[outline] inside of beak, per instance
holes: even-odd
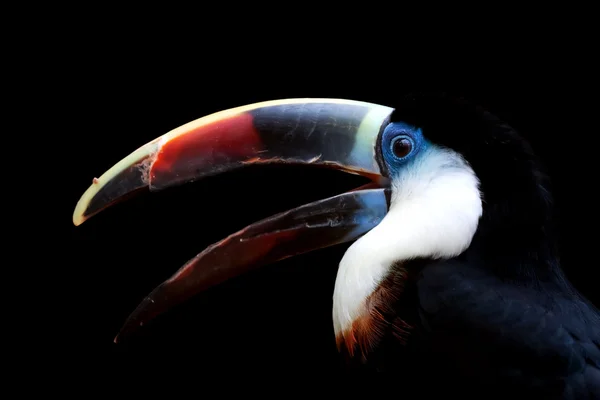
[[[376,154],[376,146],[381,132],[388,122],[393,109],[384,106],[348,100],[324,99],[294,99],[260,103],[224,111],[188,123],[144,145],[115,165],[93,183],[80,199],[73,214],[73,223],[78,225],[107,207],[142,189],[158,190],[245,166],[260,163],[301,164],[318,165],[368,177],[372,183],[352,191],[304,205],[253,224],[210,246],[187,263],[146,297],[128,319],[114,342],[121,340],[155,317],[203,290],[256,267],[321,248],[355,240],[379,224],[388,211],[389,197],[388,181],[380,172]]]
[[[195,295],[213,286],[254,269],[286,258],[357,239],[378,225],[388,212],[390,197],[389,189],[380,188],[373,184],[368,184],[358,189],[322,200],[316,201],[270,217],[249,226],[208,247],[195,257],[190,260],[173,275],[157,287],[143,300],[128,318],[115,339],[115,343],[127,338],[141,327],[159,315]]]

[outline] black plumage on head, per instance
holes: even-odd
[[[422,128],[424,136],[431,142],[457,151],[468,161],[479,179],[483,203],[483,215],[469,252],[484,260],[483,264],[496,269],[497,274],[510,279],[519,279],[527,282],[548,281],[564,281],[563,275],[558,269],[558,251],[550,180],[528,141],[509,125],[493,114],[463,98],[457,98],[444,93],[412,93],[401,99],[395,106],[396,110],[392,117],[392,121],[402,121]],[[507,265],[515,266],[508,270]]]

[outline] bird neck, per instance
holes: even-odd
[[[393,180],[391,205],[388,213],[382,222],[349,247],[339,265],[333,297],[333,318],[336,335],[354,338],[361,335],[356,329],[368,332],[372,317],[377,314],[377,303],[386,300],[377,294],[378,301],[372,301],[374,295],[381,287],[395,265],[418,258],[452,258],[462,253],[469,246],[476,231],[482,210],[478,181],[472,170],[458,154],[448,152],[432,154],[427,160],[415,165],[411,170]],[[393,292],[384,288],[387,293]]]
[[[470,248],[465,252],[464,256],[493,271],[495,275],[505,279],[519,281],[525,284],[551,284],[566,290],[570,287],[560,266],[557,238],[554,219],[554,210],[547,177],[538,170],[531,169],[527,173],[513,176],[507,176],[502,185],[488,186],[482,185],[483,207],[483,214]]]

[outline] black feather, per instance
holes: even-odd
[[[453,373],[460,375],[464,383],[474,380],[491,389],[505,393],[525,392],[546,398],[600,398],[600,318],[596,309],[587,301],[563,292],[551,290],[543,291],[533,287],[527,288],[513,284],[493,275],[478,265],[454,260],[432,264],[423,269],[417,281],[421,331],[420,342],[437,351],[437,355],[454,365]]]
[[[394,306],[395,314],[388,316],[389,333],[369,359],[379,370],[394,370],[410,380],[432,376],[439,387],[450,392],[485,394],[486,398],[528,394],[537,398],[600,399],[600,315],[597,309],[574,289],[567,280],[560,266],[550,182],[532,148],[515,130],[495,116],[468,101],[443,95],[420,94],[407,96],[398,105],[392,119],[422,127],[424,136],[433,142],[460,152],[470,164],[478,177],[483,198],[483,215],[471,246],[460,256],[447,261],[414,260],[402,265],[413,276],[402,297]],[[404,344],[393,338],[392,323],[397,316],[413,326],[410,336]]]

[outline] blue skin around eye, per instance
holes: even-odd
[[[381,147],[383,159],[386,164],[391,176],[395,176],[403,166],[415,159],[415,157],[429,146],[429,142],[424,138],[421,129],[405,123],[399,122],[394,122],[386,126],[382,135],[382,143]],[[398,158],[393,152],[393,143],[395,138],[406,138],[412,142],[412,149],[409,154],[402,158]]]
[[[420,129],[404,123],[391,123],[384,130],[382,137],[382,146],[381,146],[383,158],[387,165],[391,176],[395,176],[399,170],[414,160],[428,148],[429,142],[424,138]],[[383,189],[378,189],[374,190],[366,190],[347,195],[353,197],[353,200],[359,204],[352,216],[352,222],[348,221],[354,228],[343,237],[342,241],[354,240],[366,233],[378,225],[388,212],[388,206],[386,196]],[[403,158],[399,158],[393,154],[392,144],[395,138],[408,138],[412,143],[412,149],[410,153]]]

